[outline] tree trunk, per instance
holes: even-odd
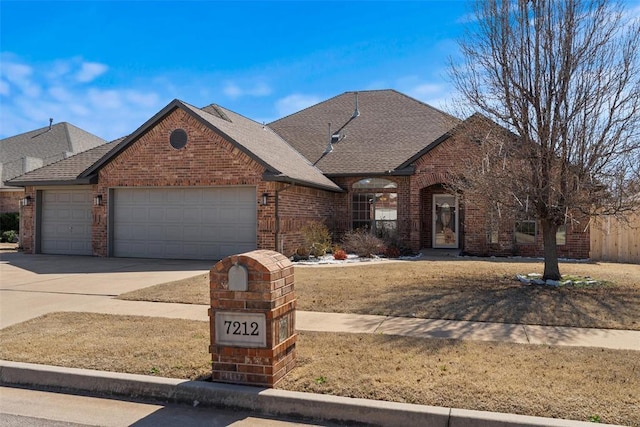
[[[543,280],[560,280],[561,278],[558,260],[556,235],[558,228],[556,224],[548,220],[541,220],[542,231],[543,235],[544,259],[544,267]]]

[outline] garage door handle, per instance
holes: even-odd
[[[73,227],[71,226],[69,226],[69,231],[72,232]]]

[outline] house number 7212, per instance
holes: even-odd
[[[259,336],[259,324],[256,322],[247,322],[233,321],[225,320],[224,324],[226,328],[226,332],[227,334],[247,336]]]
[[[248,313],[235,311],[231,312],[227,311],[219,311],[215,313],[215,343],[218,345],[238,347],[254,347],[252,348],[266,347],[267,327],[266,317],[265,313]]]

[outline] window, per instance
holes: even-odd
[[[536,221],[532,220],[524,220],[522,221],[517,221],[515,227],[515,239],[516,243],[523,244],[531,244],[535,243],[537,231]]]
[[[492,244],[499,244],[499,209],[493,209],[490,213],[487,223],[486,235],[487,239],[487,243]]]
[[[491,244],[495,244],[499,243],[499,233],[497,229],[489,229],[487,232],[487,243]]]
[[[370,230],[379,236],[386,236],[395,232],[397,228],[397,184],[390,180],[379,178],[366,178],[353,184],[352,203],[352,229],[366,229]]]
[[[566,245],[566,225],[560,225],[556,233],[556,245],[560,246],[562,245]]]

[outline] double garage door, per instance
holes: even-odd
[[[113,190],[111,202],[112,230],[112,255],[118,257],[126,257],[218,260],[230,255],[256,249],[257,244],[256,195],[256,187],[222,187],[202,188],[187,187],[183,188],[118,188]]]

